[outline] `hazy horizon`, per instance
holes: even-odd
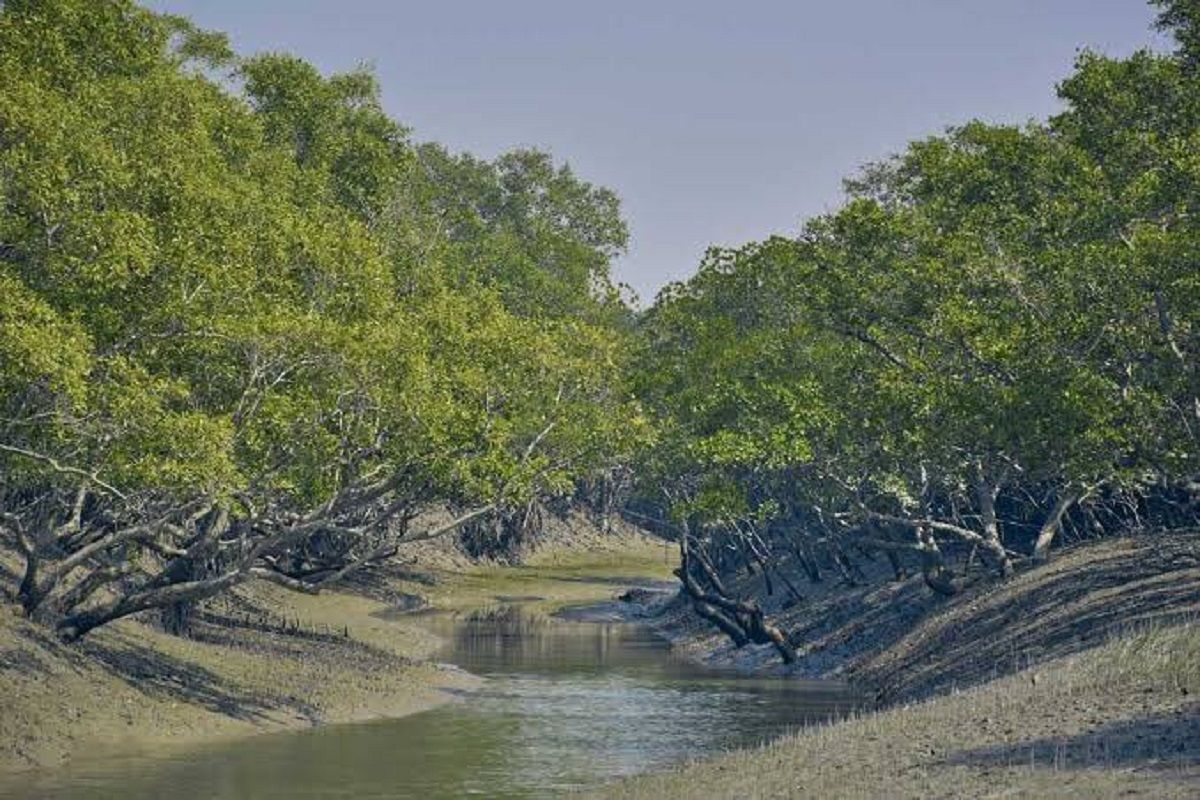
[[[1058,108],[1053,85],[1068,74],[1080,46],[1118,55],[1161,42],[1149,29],[1154,11],[1139,0],[1056,0],[1048,3],[923,0],[904,4],[874,0],[844,5],[768,2],[737,6],[712,2],[637,4],[623,0],[600,7],[575,7],[543,0],[510,2],[390,3],[380,0],[234,2],[230,0],[153,0],[150,7],[188,16],[204,27],[226,31],[240,53],[286,50],[328,71],[344,71],[366,61],[378,72],[388,113],[413,130],[413,137],[489,158],[514,147],[543,147],[591,182],[611,187],[620,194],[632,234],[631,251],[615,265],[615,278],[633,286],[647,303],[664,283],[691,275],[705,247],[795,232],[801,220],[839,205],[842,178],[917,139],[973,118],[1014,123],[1043,118]]]

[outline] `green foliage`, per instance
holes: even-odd
[[[236,579],[255,567],[287,576],[287,558],[329,566],[330,538],[405,523],[429,504],[511,510],[636,468],[643,492],[706,537],[714,530],[759,531],[783,524],[831,534],[882,519],[919,531],[933,521],[978,545],[996,496],[1045,509],[1051,498],[1182,483],[1200,472],[1200,225],[1200,88],[1194,72],[1197,15],[1193,3],[1161,1],[1160,25],[1178,38],[1180,53],[1112,59],[1085,52],[1059,92],[1067,108],[1047,123],[1018,128],[973,122],[919,142],[848,181],[845,207],[809,222],[801,235],[709,252],[692,280],[668,287],[640,318],[622,302],[609,267],[629,239],[616,196],[536,151],[516,150],[490,162],[420,143],[382,110],[376,79],[367,69],[329,76],[290,54],[234,55],[225,37],[120,0],[9,0],[0,12],[0,512],[37,527],[50,560],[80,546],[83,512],[113,547],[87,563],[115,576],[150,509],[172,508],[156,532],[204,538],[195,509],[228,508],[248,523],[222,543],[226,552],[251,553]],[[158,543],[160,556],[199,562],[201,556]],[[188,574],[193,564],[144,585],[154,589]]]
[[[609,274],[609,261],[626,248],[628,233],[613,192],[579,181],[567,166],[555,167],[547,154],[529,150],[514,151],[489,164],[467,156],[453,156],[433,144],[417,148],[416,187],[410,187],[404,202],[416,212],[417,228],[409,230],[410,241],[440,264],[442,279],[458,287],[478,286],[496,291],[511,312],[528,317],[571,316],[612,324],[627,315],[617,299]]]
[[[361,475],[401,475],[413,502],[518,502],[547,492],[558,493],[625,460],[645,428],[622,378],[626,312],[613,306],[607,266],[627,237],[614,194],[582,182],[543,153],[520,151],[488,163],[409,143],[407,131],[382,112],[375,77],[364,70],[329,77],[289,54],[234,57],[225,37],[120,0],[7,2],[0,11],[0,296],[0,440],[97,474],[130,496],[140,491],[241,498],[254,505],[305,510],[328,501]],[[51,480],[55,472],[21,463],[24,480]],[[23,458],[5,455],[6,469]]]
[[[973,122],[920,142],[847,182],[848,200],[842,209],[809,222],[801,236],[710,253],[694,278],[664,290],[644,322],[648,349],[638,388],[662,430],[661,444],[643,463],[644,486],[650,496],[666,485],[675,503],[713,525],[769,507],[780,520],[834,532],[872,513],[947,516],[959,527],[973,527],[979,483],[1022,498],[1186,482],[1200,470],[1200,278],[1195,217],[1200,177],[1200,86],[1188,69],[1195,14],[1190,3],[1164,3],[1163,24],[1179,36],[1184,55],[1170,58],[1142,51],[1122,61],[1085,53],[1060,91],[1068,109],[1047,123],[1021,128]]]
[[[1156,27],[1161,31],[1171,33],[1179,43],[1179,55],[1182,62],[1190,68],[1194,67],[1200,57],[1200,5],[1194,0],[1150,0],[1151,4],[1161,9],[1156,21]]]

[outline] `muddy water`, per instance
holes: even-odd
[[[642,628],[620,623],[570,622],[509,606],[462,615],[432,614],[422,620],[448,640],[441,659],[488,678],[483,688],[437,709],[403,719],[324,727],[304,732],[263,736],[156,758],[134,756],[30,778],[21,793],[29,798],[219,798],[452,798],[470,796],[493,798],[551,797],[613,779],[773,738],[801,725],[844,713],[853,700],[839,685],[749,678],[702,669],[674,657],[662,642]]]

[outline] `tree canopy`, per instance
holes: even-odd
[[[788,659],[788,642],[753,602],[733,598],[721,575],[742,565],[783,576],[785,561],[859,581],[858,559],[886,552],[898,577],[915,564],[932,590],[950,595],[985,572],[1000,577],[1046,555],[1057,537],[1117,530],[1143,519],[1194,522],[1200,471],[1200,78],[1195,69],[1200,13],[1190,0],[1157,0],[1158,26],[1178,41],[1175,53],[1144,51],[1119,59],[1085,51],[1059,90],[1062,113],[1022,127],[972,121],[908,146],[846,181],[846,203],[790,236],[709,251],[693,278],[666,288],[644,312],[628,306],[609,269],[629,241],[618,198],[540,151],[516,150],[489,161],[418,141],[382,108],[376,76],[366,70],[328,76],[291,54],[236,55],[223,36],[122,0],[10,0],[0,5],[0,539],[22,562],[12,597],[67,637],[151,607],[182,625],[189,604],[256,577],[311,592],[389,557],[406,543],[473,527],[494,542],[515,542],[536,520],[536,505],[606,487],[604,505],[650,517],[681,544],[680,580],[700,612],[739,641],[771,642]]]
[[[641,464],[641,492],[717,562],[740,552],[764,565],[797,558],[815,568],[819,553],[856,581],[850,553],[886,550],[902,574],[901,557],[910,552],[934,590],[954,594],[962,583],[942,551],[982,556],[999,576],[1012,572],[1014,559],[1043,558],[1065,520],[1085,531],[1132,525],[1141,514],[1194,522],[1200,463],[1200,274],[1197,245],[1200,83],[1192,68],[1199,17],[1193,3],[1163,1],[1159,24],[1180,41],[1176,55],[1142,51],[1122,60],[1083,51],[1072,74],[1058,88],[1065,110],[1048,121],[1020,127],[971,122],[916,143],[848,180],[845,206],[808,222],[799,236],[710,251],[694,278],[664,289],[645,319],[645,353],[638,386],[662,438]]]
[[[622,378],[628,327],[607,270],[627,238],[614,194],[581,181],[542,152],[517,151],[489,163],[411,142],[407,131],[383,113],[374,76],[366,72],[327,76],[289,54],[234,57],[221,35],[117,1],[46,0],[4,3],[0,16],[0,463],[5,530],[27,560],[19,598],[31,614],[46,614],[69,636],[131,611],[206,595],[256,575],[307,589],[393,551],[400,542],[442,532],[411,527],[418,514],[438,505],[471,519],[560,493],[619,466],[646,427]]]

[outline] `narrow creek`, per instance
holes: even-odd
[[[578,622],[540,614],[518,604],[462,614],[430,613],[420,620],[447,640],[440,659],[487,678],[483,686],[456,702],[410,717],[257,737],[165,756],[109,759],[95,769],[81,768],[40,776],[27,796],[97,800],[109,798],[168,797],[173,800],[271,798],[521,798],[554,797],[622,776],[654,769],[771,739],[805,724],[843,714],[853,706],[853,697],[839,684],[748,677],[702,668],[673,655],[666,643],[643,627],[620,622]]]

